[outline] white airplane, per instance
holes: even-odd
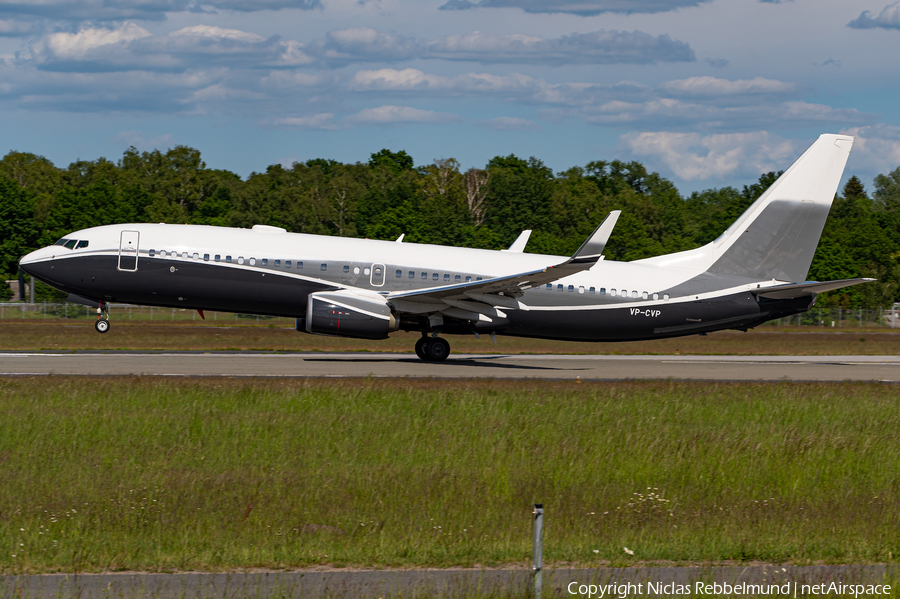
[[[20,268],[37,279],[70,294],[69,300],[98,308],[97,332],[109,331],[108,302],[296,317],[298,332],[382,340],[396,330],[420,331],[415,353],[425,361],[443,361],[451,348],[441,334],[491,334],[580,341],[617,341],[661,338],[749,327],[810,309],[819,293],[873,280],[869,278],[810,283],[805,279],[854,139],[839,135],[823,135],[716,240],[697,249],[629,262],[606,261],[601,255],[620,212],[613,211],[571,257],[522,253],[530,231],[525,231],[509,250],[497,251],[407,243],[322,236],[290,233],[278,227],[256,225],[250,230],[198,225],[138,224],[109,225],[77,231],[22,258]]]

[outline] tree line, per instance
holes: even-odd
[[[524,229],[534,229],[526,251],[569,256],[612,209],[623,210],[606,250],[607,259],[627,261],[699,247],[718,237],[781,173],[768,172],[749,186],[710,189],[682,196],[671,182],[637,162],[595,161],[555,173],[537,158],[522,159],[514,155],[494,157],[485,167],[463,170],[454,158],[417,166],[405,151],[380,150],[365,163],[348,164],[317,158],[287,168],[277,164],[243,179],[230,171],[207,168],[198,149],[179,146],[165,151],[142,152],[130,147],[117,163],[103,158],[91,161],[79,160],[62,169],[40,155],[12,150],[0,162],[0,277],[15,278],[19,257],[34,249],[48,245],[72,231],[105,224],[133,222],[185,223],[243,227],[266,223],[295,232],[392,240],[405,233],[405,241],[494,249],[506,248]],[[886,175],[878,175],[871,196],[856,176],[850,178],[833,205],[809,274],[810,281],[873,276],[878,282],[827,294],[819,301],[828,307],[887,306],[900,299],[900,167]],[[40,289],[39,297],[56,297],[51,289]],[[0,284],[0,299],[9,299],[7,286]]]

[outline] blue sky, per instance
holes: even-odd
[[[858,138],[846,170],[865,181],[900,166],[900,5],[879,0],[353,0],[0,0],[0,149],[36,152],[63,166],[76,159],[118,158],[128,145],[143,150],[185,144],[200,149],[208,165],[246,175],[270,165],[320,157],[362,162],[379,149],[406,150],[419,165],[452,156],[464,167],[481,167],[495,155],[537,156],[556,171],[598,160],[638,160],[674,181],[681,191],[746,184],[763,172],[785,168],[821,133],[848,133]]]

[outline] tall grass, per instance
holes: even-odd
[[[0,379],[0,568],[6,572],[139,569],[164,570],[294,567],[321,564],[395,567],[494,564],[527,561],[531,552],[531,503],[542,502],[546,506],[545,560],[558,563],[627,565],[634,562],[789,561],[796,563],[894,561],[900,554],[900,414],[897,387],[874,384],[720,384],[663,382],[596,384],[537,382],[180,380],[52,377]]]

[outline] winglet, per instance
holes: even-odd
[[[572,260],[599,259],[606,245],[621,212],[620,210],[615,210],[610,212],[593,233],[572,256]]]
[[[533,230],[523,230],[522,232],[509,248],[506,250],[500,250],[503,251],[521,253],[523,252]]]

